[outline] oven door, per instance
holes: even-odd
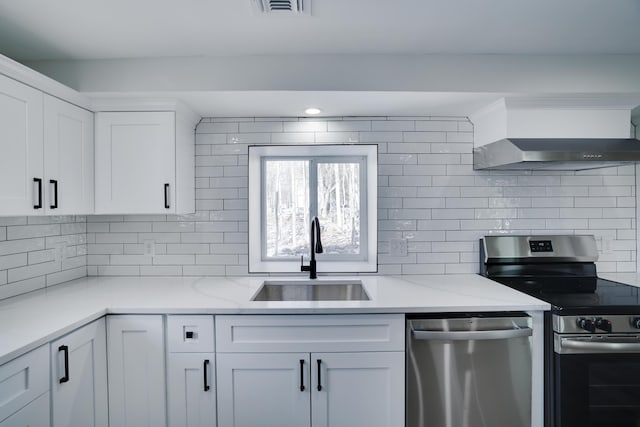
[[[563,335],[555,334],[554,339],[555,427],[640,427],[640,335]]]

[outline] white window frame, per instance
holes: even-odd
[[[266,244],[263,230],[262,205],[263,201],[262,164],[265,158],[275,158],[283,160],[294,160],[298,158],[308,158],[325,157],[334,162],[344,158],[345,162],[356,157],[364,157],[365,179],[361,184],[360,191],[364,193],[363,202],[366,206],[361,206],[361,236],[361,254],[356,256],[339,257],[316,253],[317,269],[318,273],[344,273],[377,272],[377,145],[362,144],[354,145],[341,144],[339,145],[297,145],[293,146],[275,145],[254,145],[249,147],[248,167],[249,171],[249,190],[248,194],[249,214],[249,273],[287,273],[300,272],[300,259],[265,259],[263,255]],[[308,264],[307,258],[304,264]]]

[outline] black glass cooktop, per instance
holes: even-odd
[[[640,288],[621,283],[594,277],[490,277],[494,280],[551,304],[553,312],[565,314],[640,314]]]

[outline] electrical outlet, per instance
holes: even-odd
[[[151,256],[155,256],[155,241],[153,240],[144,240],[143,242],[144,250],[143,248],[144,254],[144,255]]]
[[[605,237],[602,237],[601,245],[601,249],[603,254],[609,254],[613,253],[613,239],[610,237]]]
[[[406,239],[391,239],[390,242],[390,256],[407,256],[408,252],[408,243]]]

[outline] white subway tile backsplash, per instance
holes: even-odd
[[[182,243],[180,244],[167,244],[167,249],[166,247],[167,254],[209,254],[209,243]]]
[[[49,224],[47,225],[37,225],[15,226],[11,226],[7,227],[7,240],[26,239],[36,237],[60,235],[61,233],[61,229],[60,224]]]
[[[45,248],[45,238],[35,238],[33,239],[15,240],[11,240],[0,242],[0,256],[5,255],[23,252],[28,252],[36,250],[41,250]]]
[[[195,264],[196,255],[192,254],[181,254],[179,255],[157,255],[153,257],[153,265],[191,265]]]
[[[581,197],[577,197],[573,200],[575,200],[575,207],[616,207],[616,201],[617,201],[615,197],[591,197],[587,198]]]
[[[359,131],[371,131],[371,120],[349,120],[331,121],[331,120],[327,122],[328,128],[328,133],[350,132]]]
[[[261,121],[259,122],[247,122],[239,123],[239,132],[259,132],[264,133],[279,132],[283,132],[283,123],[278,121],[268,122]]]
[[[110,255],[110,261],[111,265],[147,265],[152,264],[152,257],[148,255]]]
[[[419,132],[423,131],[434,132],[456,132],[460,130],[459,125],[459,121],[426,120],[418,119],[415,123],[415,130]]]
[[[20,225],[26,225],[29,218],[25,217],[0,217],[0,226],[5,226]]]
[[[43,263],[14,268],[8,270],[8,282],[15,282],[27,279],[43,276],[52,272],[60,271],[61,267],[59,262],[53,261]]]
[[[27,253],[19,253],[15,254],[0,256],[0,270],[5,270],[17,267],[24,266],[28,264],[28,258]]]
[[[379,274],[445,274],[477,272],[478,239],[486,234],[553,233],[591,233],[612,238],[613,253],[601,265],[609,271],[627,271],[636,258],[635,167],[629,166],[581,172],[546,171],[473,171],[473,125],[464,117],[342,117],[301,119],[300,118],[226,118],[204,119],[198,127],[196,138],[196,216],[190,217],[142,218],[138,216],[87,217],[87,274],[110,275],[247,275],[248,231],[247,214],[248,144],[376,143],[378,147],[378,206]],[[0,219],[0,255],[17,253],[2,244],[10,242],[9,227],[34,226],[23,218]],[[389,255],[390,239],[407,239],[408,255],[399,257]],[[144,240],[155,240],[156,256],[147,258],[141,253]],[[80,225],[71,236],[84,235]],[[123,262],[132,263],[138,260],[140,264],[116,265]]]
[[[55,260],[56,256],[56,249],[49,249],[47,250],[29,252],[28,255],[28,264],[32,265],[33,264],[37,264],[51,261]],[[0,260],[0,269],[2,269],[1,262]],[[19,255],[26,255],[28,254],[16,254]]]
[[[155,265],[151,266],[140,266],[140,276],[183,276],[183,267],[180,265],[174,265],[160,266]]]
[[[276,133],[272,134],[272,143],[277,144],[289,144],[293,145],[304,144],[312,144],[316,142],[315,138],[315,134],[312,132],[296,132],[294,133]]]

